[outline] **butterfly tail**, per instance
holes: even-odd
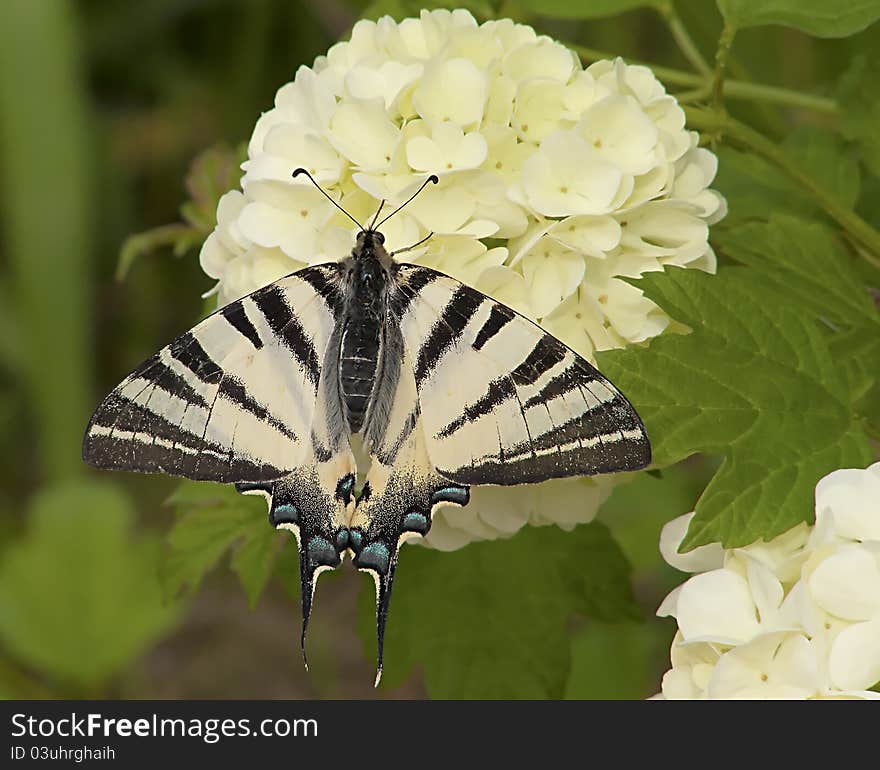
[[[387,574],[382,575],[375,573],[377,609],[377,669],[374,687],[378,687],[382,676],[384,663],[384,648],[385,632],[394,578],[397,566],[397,554],[396,552],[390,562]]]

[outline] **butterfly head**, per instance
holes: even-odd
[[[357,234],[356,250],[360,251],[369,250],[374,252],[384,247],[385,239],[384,235],[377,230],[369,229],[365,229]]]

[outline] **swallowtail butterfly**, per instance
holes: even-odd
[[[556,478],[641,469],[650,463],[650,445],[639,416],[625,397],[587,361],[514,310],[429,267],[397,262],[385,249],[376,214],[370,227],[361,227],[352,253],[340,261],[302,269],[221,308],[137,367],[98,407],[87,426],[83,451],[85,461],[100,468],[171,474],[197,480],[231,483],[242,493],[263,495],[268,500],[270,525],[292,531],[298,540],[303,610],[303,648],[317,577],[351,555],[356,568],[373,574],[377,591],[378,681],[381,674],[384,631],[401,542],[428,533],[438,506],[468,504],[470,485],[514,485]],[[372,461],[360,486],[351,442],[358,435]]]

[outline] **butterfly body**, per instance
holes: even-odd
[[[517,312],[431,268],[394,261],[384,248],[381,232],[363,229],[350,257],[294,273],[220,309],[134,370],[99,406],[86,429],[83,452],[85,461],[103,468],[169,473],[193,479],[235,483],[239,492],[267,497],[271,526],[294,532],[298,540],[303,604],[303,644],[318,575],[350,556],[358,569],[370,572],[376,581],[380,674],[384,631],[401,542],[429,534],[437,506],[468,504],[471,484],[520,484],[568,476],[638,469],[650,463],[650,446],[638,415],[622,394],[581,357]],[[358,434],[371,460],[357,496],[358,469],[350,441]]]

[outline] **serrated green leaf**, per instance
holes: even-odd
[[[860,326],[834,334],[829,343],[830,351],[835,361],[839,363],[848,380],[851,400],[858,412],[874,418],[880,408],[880,395],[877,391],[880,377],[880,328]]]
[[[230,565],[237,575],[247,595],[250,607],[255,607],[272,574],[276,559],[283,546],[291,541],[290,533],[276,531],[268,525],[264,516],[253,518],[243,536],[243,540],[233,554]],[[295,553],[290,555],[292,563],[299,564]]]
[[[92,691],[131,663],[170,628],[177,615],[177,606],[163,602],[156,572],[159,559],[159,541],[151,537],[134,538],[131,531],[134,517],[130,500],[117,488],[105,483],[79,481],[53,486],[41,491],[29,508],[26,533],[7,548],[0,563],[0,640],[22,663],[85,692]]]
[[[626,559],[604,526],[594,522],[566,533],[555,527],[525,528],[512,539],[475,543],[450,554],[417,547],[405,548],[400,558],[385,646],[385,682],[391,685],[401,682],[416,665],[423,670],[428,691],[434,698],[535,698],[562,697],[570,663],[570,641],[565,629],[574,613],[606,620],[617,620],[639,616],[631,595]],[[375,650],[375,604],[365,591],[360,624],[367,650]]]
[[[690,335],[669,335],[653,340],[648,350],[610,351],[599,356],[600,368],[627,393],[646,422],[657,465],[671,464],[698,451],[724,455],[724,462],[700,498],[683,547],[687,549],[716,540],[731,548],[770,538],[812,517],[814,485],[822,476],[839,467],[866,465],[871,460],[864,432],[850,411],[848,378],[834,362],[818,324],[799,308],[788,307],[773,290],[762,285],[749,268],[730,268],[714,276],[677,268],[645,276],[637,285],[675,319],[694,329]]]
[[[520,0],[519,4],[532,12],[543,16],[556,18],[585,19],[599,18],[613,16],[641,7],[657,7],[663,3],[659,0]]]
[[[880,18],[880,0],[800,0],[717,0],[717,4],[727,23],[737,29],[748,27],[772,24],[792,27],[818,37],[846,37],[862,30]]]
[[[880,319],[866,289],[852,264],[853,259],[833,231],[827,226],[784,215],[771,215],[768,223],[750,223],[719,232],[715,239],[725,255],[756,270],[754,274],[768,288],[785,298],[802,306],[816,318],[835,325],[879,324]],[[872,333],[880,335],[880,325]]]
[[[854,58],[849,68],[841,79],[838,90],[838,97],[841,109],[840,116],[841,130],[846,137],[856,143],[864,163],[876,176],[880,176],[880,132],[877,127],[880,123],[880,79],[877,74],[880,63],[880,56],[875,50],[869,54],[862,54]]]
[[[284,534],[276,533],[266,521],[265,504],[258,498],[238,494],[233,487],[226,485],[184,482],[168,500],[177,510],[178,518],[168,535],[168,547],[163,573],[163,581],[167,592],[173,595],[183,590],[196,590],[205,575],[215,567],[224,553],[236,547],[230,564],[241,581],[251,605],[255,606],[270,577]]]
[[[191,225],[176,223],[159,227],[127,237],[122,245],[116,267],[116,280],[123,281],[133,265],[137,260],[164,248],[171,248],[176,256],[181,256],[200,235]]]
[[[753,268],[760,281],[788,303],[795,303],[820,322],[828,334],[829,352],[848,382],[850,399],[859,414],[870,418],[874,411],[870,408],[880,375],[880,315],[858,271],[858,266],[832,230],[824,225],[777,214],[766,224],[753,223],[720,232],[715,239],[725,255]]]

